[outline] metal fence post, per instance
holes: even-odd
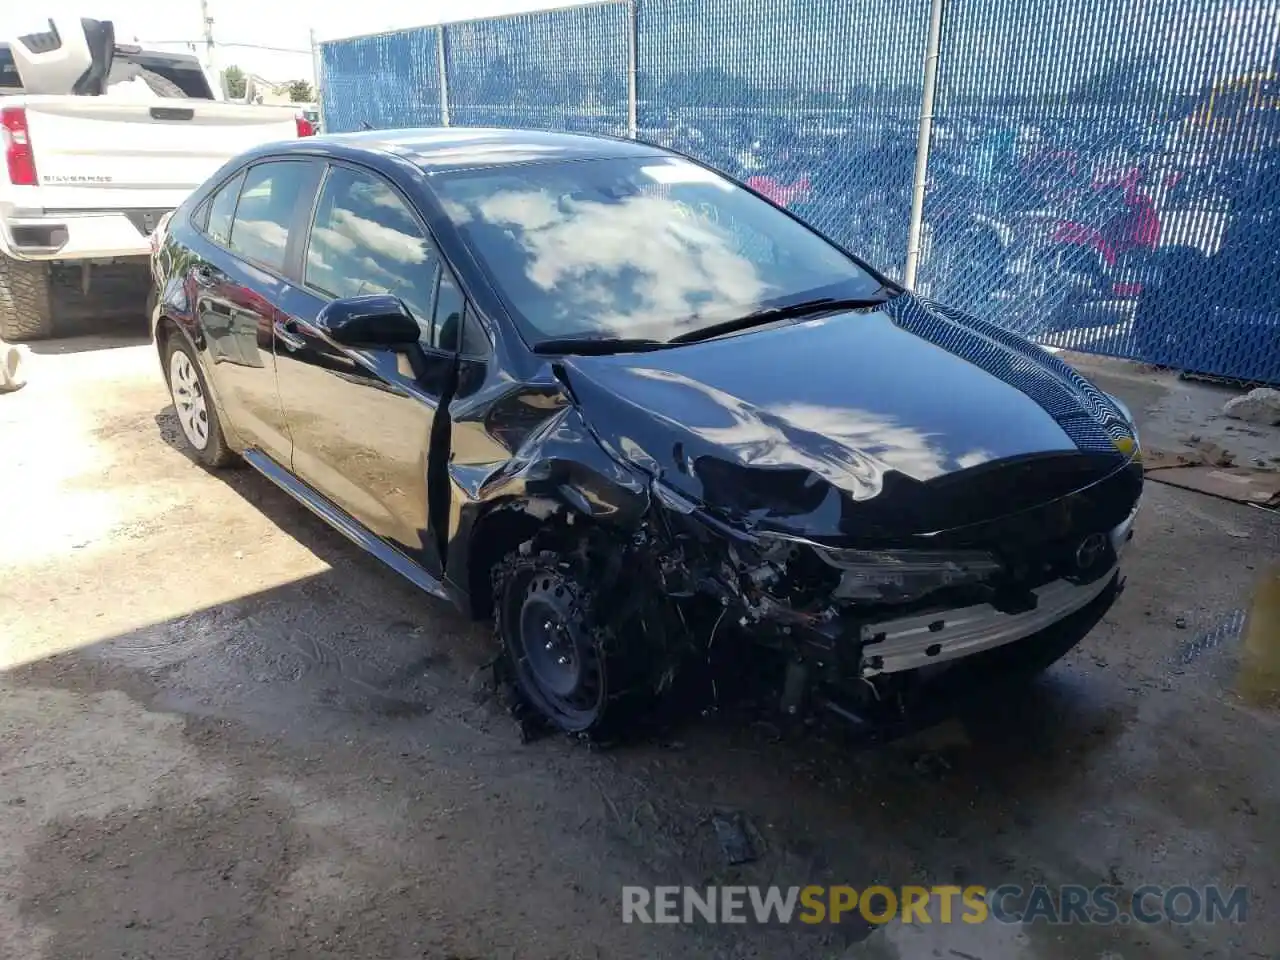
[[[443,126],[447,127],[451,125],[449,105],[447,69],[446,43],[445,36],[446,27],[440,24],[437,28],[437,58],[439,78],[441,105],[441,121]]]
[[[322,81],[320,51],[315,29],[310,27],[309,34],[313,80],[313,94],[318,112],[322,111],[321,95]]]
[[[638,135],[637,119],[638,115],[637,93],[638,53],[638,0],[628,0],[628,134],[631,139],[636,139]]]
[[[923,211],[934,110],[934,102],[940,50],[942,16],[945,0],[932,0],[919,128],[908,241],[907,259],[904,274],[904,284],[909,290],[915,288],[922,243]]]

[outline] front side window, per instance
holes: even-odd
[[[254,165],[245,174],[230,235],[228,247],[233,253],[277,272],[284,272],[289,232],[303,189],[311,183],[312,166],[308,163],[296,161],[272,161]]]
[[[465,306],[463,294],[451,277],[446,273],[441,273],[434,317],[435,321],[430,345],[442,351],[457,352],[463,321],[463,313]]]
[[[460,351],[464,357],[475,359],[486,359],[493,349],[484,330],[473,309],[468,305],[463,327]]]
[[[390,294],[400,298],[420,325],[423,346],[434,346],[433,319],[436,283],[440,270],[439,259],[424,232],[399,195],[382,178],[343,166],[332,167],[321,191],[305,259],[305,284],[320,293],[334,299],[373,294]]]
[[[683,159],[657,156],[523,164],[444,174],[432,181],[445,211],[478,256],[507,307],[532,340],[565,337],[638,337],[664,340],[771,306],[826,296],[855,299],[872,297],[882,286],[877,278],[837,248],[771,205],[711,171]]]

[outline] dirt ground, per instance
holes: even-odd
[[[1018,958],[1273,957],[1280,948],[1280,717],[1238,697],[1242,616],[1264,564],[1280,556],[1277,515],[1151,483],[1128,567],[1128,588],[1104,624],[1040,682],[909,741],[872,747],[829,732],[798,740],[730,711],[712,715],[644,745],[599,751],[553,737],[526,744],[487,685],[490,633],[401,582],[249,470],[210,475],[184,456],[151,346],[86,340],[40,347],[27,388],[0,401],[0,957],[27,960],[134,958],[422,958],[899,957]],[[623,884],[953,884],[1249,885],[1246,922],[1190,925],[903,924],[794,927],[622,924]],[[711,822],[716,813],[739,813],[749,825],[756,860],[728,867]]]

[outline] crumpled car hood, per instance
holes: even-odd
[[[878,529],[918,533],[943,521],[946,496],[981,497],[982,482],[993,492],[1010,486],[1008,469],[1017,466],[1023,487],[1041,485],[1045,498],[1087,485],[1125,465],[1136,442],[1115,404],[1061,361],[1001,329],[903,294],[873,312],[845,312],[810,321],[652,353],[566,358],[562,363],[574,395],[592,429],[613,452],[705,506],[765,527],[808,535],[850,533],[875,503]],[[992,516],[1011,507],[1006,494],[984,505],[967,504],[966,520]],[[885,526],[885,506],[900,506],[901,517]]]

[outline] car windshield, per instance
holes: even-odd
[[[873,297],[881,288],[881,281],[832,245],[755,195],[697,164],[679,158],[656,156],[518,164],[442,174],[432,180],[444,209],[478,257],[502,299],[531,341],[565,338],[640,338],[664,341],[767,308],[823,297],[851,300]]]

